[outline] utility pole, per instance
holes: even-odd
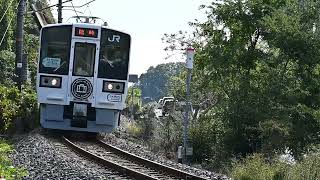
[[[59,0],[58,5],[58,11],[57,9],[58,13],[58,23],[62,23],[62,18],[63,20],[62,15],[62,0]]]
[[[24,24],[24,16],[25,4],[25,0],[20,0],[18,7],[17,17],[16,36],[16,54],[15,69],[17,77],[16,81],[18,86],[18,88],[21,92],[22,81],[21,77],[22,73],[23,49],[23,40],[24,34],[23,30]]]
[[[189,101],[190,101],[190,92],[191,76],[193,65],[193,59],[195,51],[193,48],[187,48],[187,55],[186,66],[187,70],[186,89],[186,103],[184,121],[184,136],[183,140],[184,148],[184,163],[189,163],[188,158],[188,156],[192,155],[192,151],[190,149],[188,139],[189,141],[188,135],[189,117],[190,105],[191,105]]]
[[[131,120],[134,120],[134,104],[133,100],[134,101],[133,99],[134,93],[133,89],[134,91],[133,87],[134,89],[134,83],[131,88]],[[129,77],[129,82],[136,83],[138,82],[138,75],[134,74],[130,74]],[[129,104],[129,99],[128,102]]]

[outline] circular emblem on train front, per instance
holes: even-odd
[[[86,100],[90,97],[91,93],[92,95],[93,87],[90,81],[84,78],[77,78],[72,84],[72,89],[71,87],[72,95],[77,99],[82,100]]]

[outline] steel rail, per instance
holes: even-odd
[[[159,171],[165,172],[184,179],[200,180],[204,180],[205,178],[188,173],[165,165],[160,164],[160,163],[143,158],[128,152],[122,150],[114,146],[108,144],[104,142],[100,139],[97,139],[98,143],[103,147],[107,149],[109,149],[113,151],[117,154],[125,157],[141,164],[144,164]]]
[[[89,152],[78,146],[66,137],[64,135],[62,138],[65,143],[75,151],[79,153],[80,153],[86,157],[88,157],[93,160],[94,160],[99,163],[115,170],[116,171],[120,172],[121,174],[128,175],[136,179],[137,179],[156,180],[157,178],[152,177],[148,175],[134,170],[126,167],[124,167],[118,164],[105,159],[98,156],[94,154]]]

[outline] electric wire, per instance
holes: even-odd
[[[62,7],[67,7],[80,8],[84,6],[88,5],[96,0],[92,0],[80,6],[72,6],[74,5],[70,6],[64,6]]]
[[[49,8],[58,6],[60,4],[53,4],[55,5],[48,6],[43,8],[36,11],[31,11],[27,13],[30,13],[40,12],[46,9],[50,9]],[[72,0],[67,0],[63,2],[61,3],[63,4],[68,2],[72,2]],[[65,7],[64,5],[63,7]]]
[[[86,1],[87,6],[86,4],[85,9],[83,12],[83,15],[85,13],[89,13],[91,17],[92,15],[92,13],[90,9],[90,5],[89,5],[87,0]],[[93,20],[95,23],[95,19],[93,19],[89,22],[91,23]]]
[[[79,21],[82,23],[82,22],[74,6],[72,1],[71,0],[71,4],[76,15]]]
[[[88,9],[89,11],[91,17],[92,15],[92,13],[89,6],[88,5]]]
[[[2,21],[5,16],[13,1],[14,0],[11,0],[8,6],[0,20],[1,23]]]
[[[92,12],[91,12],[89,4],[87,4],[87,8],[89,12],[90,16],[92,16]]]
[[[12,16],[8,23],[7,27],[2,37],[0,42],[0,46],[1,46],[3,42],[9,28],[14,17],[15,16]],[[19,1],[15,9],[16,11],[18,7],[21,1],[22,0],[19,0]]]
[[[0,42],[0,48],[2,44],[7,32],[9,28],[13,18],[11,18],[6,29],[2,38]]]
[[[86,9],[82,12],[86,13],[88,9],[88,4],[85,8]]]

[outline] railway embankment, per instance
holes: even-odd
[[[28,174],[24,179],[98,179],[131,179],[123,176],[117,172],[102,166],[76,154],[63,143],[60,138],[49,135],[38,130],[25,135],[21,136],[15,138],[14,147],[15,150],[11,153],[10,158],[12,159],[14,166],[24,167]]]
[[[24,135],[20,135],[12,138],[13,146],[13,150],[9,156],[14,167],[23,167],[28,174],[23,179],[130,179],[130,177],[101,165],[76,153],[65,144],[63,142],[60,135],[48,133],[43,130],[38,129]],[[156,154],[149,151],[147,147],[128,141],[110,134],[110,135],[103,135],[103,141],[129,152],[139,156],[182,171],[209,179],[226,179],[228,178],[212,172],[199,169],[177,163],[169,160],[160,154]]]
[[[199,176],[204,177],[208,179],[228,179],[228,177],[224,175],[211,171],[205,170],[199,166],[196,167],[196,165],[190,166],[183,164],[177,162],[177,159],[173,158],[169,159],[164,152],[160,151],[155,151],[149,146],[145,144],[141,138],[134,137],[129,133],[127,128],[131,121],[126,117],[121,115],[121,124],[119,128],[114,133],[110,134],[104,134],[100,137],[102,137],[103,141],[118,148],[136,155],[149,160],[154,161],[167,166]]]
[[[103,136],[103,141],[118,148],[136,155],[149,160],[154,161],[167,166],[192,174],[202,177],[204,177],[207,179],[228,179],[228,177],[217,173],[201,169],[176,162],[172,160],[166,158],[163,154],[150,151],[149,148],[140,144],[117,137],[113,134],[107,134]]]

